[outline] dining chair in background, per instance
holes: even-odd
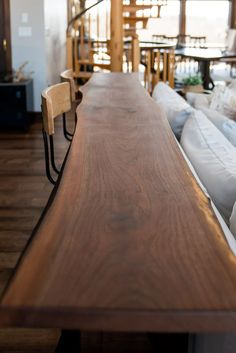
[[[225,44],[225,50],[228,52],[236,52],[236,29],[229,29],[227,32]],[[228,67],[229,64],[230,71],[230,75],[233,79],[235,77],[234,70],[233,70],[236,66],[236,58],[223,58],[225,59],[221,59],[220,62],[224,62]]]

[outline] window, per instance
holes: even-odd
[[[219,43],[223,44],[225,41],[227,28],[228,28],[229,2],[228,0],[186,0],[186,34],[197,36],[206,36],[206,41],[210,43]]]
[[[143,38],[151,40],[150,39],[152,35],[164,34],[168,36],[177,36],[179,32],[179,17],[180,7],[179,0],[168,0],[167,5],[161,7],[161,17],[159,18],[153,18],[149,19],[148,23],[147,30],[140,30],[140,38],[145,39]],[[152,12],[155,12],[155,8],[154,11]]]

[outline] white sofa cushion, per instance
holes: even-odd
[[[199,108],[204,107],[208,108],[211,102],[211,100],[212,94],[197,93],[191,92],[187,92],[186,95],[187,102],[192,106],[197,109],[201,109]]]
[[[180,139],[183,127],[185,123],[193,109],[184,99],[171,88],[162,81],[155,86],[152,97],[162,108],[166,112],[167,118],[174,133],[177,138]]]
[[[183,150],[178,141],[176,141],[177,145],[179,148],[182,154],[192,173],[203,192],[209,200],[211,204],[213,210],[218,220],[226,239],[231,249],[235,256],[236,256],[236,232],[235,230],[235,235],[232,231],[230,231],[228,226],[211,199],[205,187],[204,187],[190,161]],[[234,219],[235,224],[235,228],[236,230],[236,214],[235,217],[235,221]],[[234,206],[235,208],[235,214],[236,212],[236,206]]]
[[[210,104],[209,108],[218,111],[223,112],[223,97],[225,89],[225,87],[221,85],[218,85],[214,87]]]
[[[233,206],[236,199],[236,149],[225,137],[206,117],[201,111],[194,111],[186,122],[183,131],[181,139],[181,145],[193,166],[200,179],[206,188],[209,194],[216,206],[224,217],[227,222],[229,222],[229,218],[232,212]]]
[[[200,109],[206,116],[223,134],[236,148],[236,122],[231,119],[227,118],[226,116],[219,112],[203,107]]]

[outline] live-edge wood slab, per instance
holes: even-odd
[[[198,186],[179,150],[163,112],[142,88],[134,74],[96,74],[83,89],[83,100],[78,109],[78,122],[76,131],[60,184],[53,202],[19,264],[17,270],[1,300],[0,311],[0,326],[41,327],[57,327],[70,329],[118,331],[229,331],[236,330],[236,259],[229,248],[209,202]]]

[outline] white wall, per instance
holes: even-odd
[[[47,73],[47,81],[48,85],[50,85],[58,82],[59,79],[58,74],[66,68],[66,38],[67,16],[67,0],[44,0],[44,8],[46,43],[46,51]]]
[[[34,85],[34,111],[40,111],[41,99],[41,92],[44,88],[53,83],[59,82],[59,75],[61,71],[65,69],[65,58],[66,54],[65,47],[66,33],[65,33],[67,17],[67,13],[66,0],[10,0],[11,18],[12,62],[15,70],[27,60],[29,63],[25,70],[29,72],[34,71],[33,77]]]

